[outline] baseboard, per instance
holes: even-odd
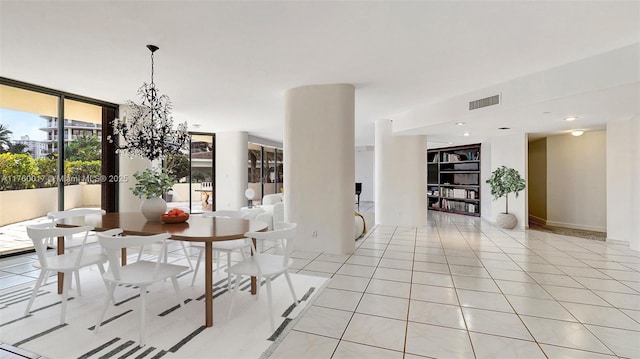
[[[543,225],[547,225],[547,220],[533,215],[529,214],[529,222],[532,222],[536,224]]]
[[[547,220],[545,225],[554,226],[568,228],[586,230],[600,232],[605,232],[606,234],[606,227],[596,226],[584,225],[580,224],[570,223],[554,221]]]
[[[487,222],[487,223],[495,226],[496,224],[496,222],[491,220],[490,218],[483,216],[479,217],[485,222]]]
[[[629,241],[613,239],[611,238],[606,238],[606,242],[609,243],[618,245],[622,245],[628,247],[630,247],[630,243]]]

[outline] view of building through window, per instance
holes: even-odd
[[[103,184],[106,180],[102,173],[104,162],[102,151],[103,130],[102,126],[105,107],[64,97],[64,119],[61,124],[58,118],[62,96],[1,84],[0,92],[0,227],[11,224],[45,217],[49,211],[87,207],[99,208],[103,206],[102,199]],[[111,107],[111,115],[115,114],[115,107]]]

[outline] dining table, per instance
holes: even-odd
[[[118,228],[122,229],[124,235],[152,235],[169,232],[171,240],[194,242],[205,242],[205,325],[209,327],[213,326],[213,259],[212,250],[215,242],[245,238],[245,232],[255,232],[266,231],[268,227],[267,223],[255,220],[225,218],[219,217],[204,217],[193,215],[184,223],[168,223],[148,221],[140,212],[109,212],[102,215],[90,215],[83,217],[75,217],[59,221],[57,226],[92,226],[97,232]],[[251,293],[255,295],[257,291],[257,278],[251,277]],[[58,254],[64,253],[64,238],[58,238]],[[126,250],[123,250],[122,261],[126,265]],[[59,273],[58,283],[63,283],[60,277],[63,273]]]

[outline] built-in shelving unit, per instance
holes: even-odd
[[[427,184],[427,195],[428,209],[475,216],[480,216],[480,144],[470,145],[427,150]]]

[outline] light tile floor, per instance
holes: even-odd
[[[356,241],[356,252],[350,256],[330,256],[321,253],[294,252],[296,272],[332,277],[328,286],[282,341],[270,358],[546,358],[640,358],[640,253],[620,245],[535,231],[502,230],[476,218],[429,211],[429,222],[425,228],[378,226],[369,231],[367,237]]]
[[[393,226],[374,226],[365,237],[357,241],[354,255],[334,255],[305,251],[294,251],[294,271],[332,278],[327,287],[274,351],[270,358],[460,358],[640,358],[640,253],[620,245],[535,231],[508,231],[499,229],[474,217],[429,212],[429,221],[425,227],[411,228]],[[0,259],[0,289],[35,281],[39,272],[30,265],[36,256],[29,255]],[[361,202],[361,212],[371,214],[373,207],[364,210]],[[281,247],[273,247],[267,251],[280,251]]]

